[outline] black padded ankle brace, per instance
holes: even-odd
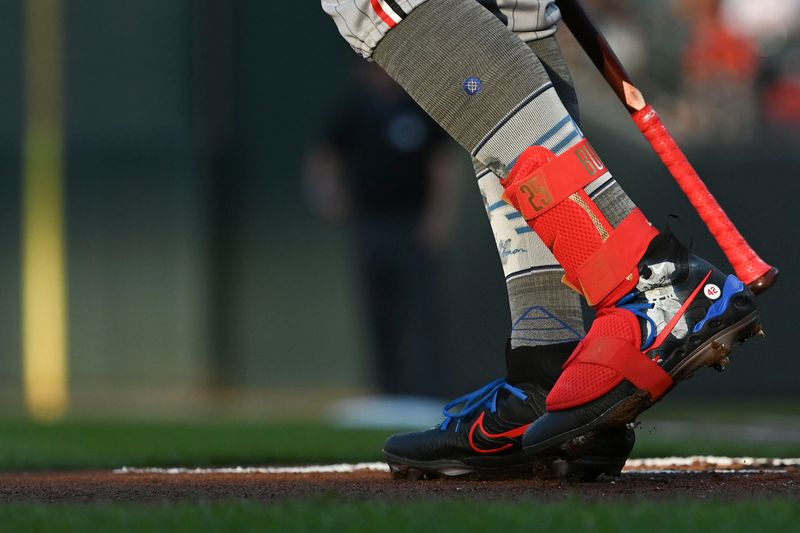
[[[509,341],[506,351],[507,380],[510,384],[523,383],[540,384],[549,390],[554,385],[561,373],[563,365],[578,345],[577,341],[537,346],[522,346],[511,350]]]

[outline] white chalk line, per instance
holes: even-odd
[[[627,475],[643,476],[650,475],[693,475],[713,473],[716,474],[726,474],[747,475],[760,474],[768,472],[773,474],[788,473],[787,469],[773,468],[751,469],[700,469],[696,470],[678,469],[664,469],[626,470],[623,472]]]
[[[629,459],[626,463],[625,468],[656,467],[693,466],[721,466],[721,467],[737,465],[763,467],[800,466],[800,458],[765,458],[743,457],[705,456],[691,456],[689,457],[676,457]]]
[[[766,469],[775,472],[783,472],[787,470],[774,470],[783,467],[800,466],[800,458],[773,458],[692,456],[690,457],[677,457],[629,459],[623,471],[633,473],[644,474],[667,473],[687,473],[679,467],[697,467],[696,472],[735,473],[739,474],[758,473]],[[351,473],[367,471],[390,472],[387,463],[377,462],[363,462],[353,464],[345,463],[325,465],[258,467],[194,468],[173,467],[169,468],[141,467],[123,467],[112,471],[116,474],[208,475],[225,474],[251,475],[256,474],[276,475],[285,474],[310,474]],[[734,468],[740,465],[744,468]]]
[[[212,474],[306,474],[329,473],[352,473],[360,471],[370,471],[389,472],[388,464],[375,462],[367,463],[319,465],[290,466],[276,467],[239,467],[217,468],[153,468],[149,467],[141,468],[123,467],[112,472],[116,474],[197,474],[203,475]]]

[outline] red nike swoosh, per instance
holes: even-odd
[[[469,437],[470,446],[475,452],[487,454],[501,452],[513,446],[513,443],[502,443],[499,447],[489,449],[479,448],[475,442],[474,436],[477,429],[486,439],[509,438],[514,438],[521,437],[530,425],[530,423],[502,433],[494,434],[487,432],[483,424],[485,412],[482,412],[479,417],[472,426],[470,430]]]
[[[678,311],[672,318],[665,328],[656,338],[652,346],[645,351],[646,353],[656,349],[662,345],[668,336],[677,324],[680,319],[685,313],[690,305],[696,298],[700,290],[705,284],[712,273],[710,270],[708,273],[687,299]]]

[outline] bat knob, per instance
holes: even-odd
[[[748,284],[748,287],[756,296],[764,292],[772,286],[777,280],[779,276],[779,269],[772,267],[767,272],[752,282]]]

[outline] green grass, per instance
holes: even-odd
[[[776,500],[759,502],[686,501],[586,503],[575,500],[548,503],[526,500],[515,502],[486,502],[477,507],[474,501],[449,500],[397,503],[383,501],[363,502],[345,502],[321,499],[270,505],[237,501],[217,503],[54,505],[14,504],[0,506],[0,523],[5,531],[161,531],[180,532],[245,530],[292,532],[299,531],[371,532],[380,531],[415,531],[424,530],[469,532],[500,531],[589,531],[628,532],[723,531],[727,532],[774,531],[800,531],[800,508],[795,501]]]
[[[330,462],[352,462],[378,460],[383,442],[390,432],[377,430],[349,430],[308,423],[266,424],[223,422],[70,421],[49,425],[9,420],[0,422],[0,470],[20,470],[113,468],[121,466],[218,465]]]
[[[128,421],[72,420],[50,425],[43,425],[18,419],[0,421],[0,471],[67,469],[105,469],[123,466],[207,466],[352,462],[380,460],[381,446],[392,430],[360,430],[336,428],[322,424],[306,423],[274,423],[190,421]],[[632,454],[636,457],[683,455],[751,455],[773,457],[800,457],[800,442],[746,442],[705,436],[694,438],[666,438],[659,434],[657,424],[647,423],[637,433],[637,445]]]
[[[487,501],[476,507],[474,500],[438,499],[423,501],[353,501],[332,496],[272,504],[235,500],[220,502],[199,501],[174,503],[111,503],[59,504],[17,503],[0,505],[0,531],[228,531],[415,531],[423,528],[462,532],[496,530],[553,531],[726,531],[800,531],[800,506],[797,501],[775,500],[741,502],[666,500],[656,502],[615,500],[587,503],[571,499],[554,501]],[[349,462],[379,460],[381,445],[391,430],[352,430],[311,423],[263,423],[224,421],[195,421],[69,420],[48,426],[17,419],[0,420],[0,471],[71,469],[107,469],[122,466],[193,466]],[[747,443],[724,439],[665,439],[646,422],[639,432],[635,456],[711,454],[729,455],[800,456],[800,442]],[[737,418],[734,406],[717,417],[708,414],[708,420],[748,423],[760,420],[758,411],[742,410]],[[659,413],[659,418],[700,422],[706,419],[691,410]]]

